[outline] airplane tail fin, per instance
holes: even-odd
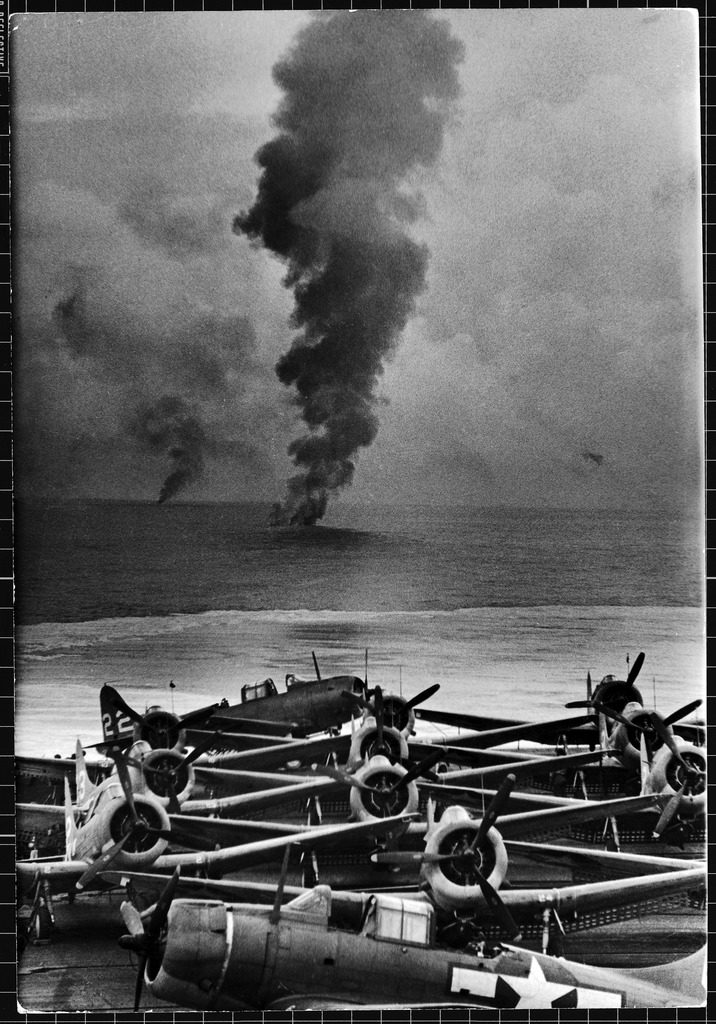
[[[75,820],[71,797],[69,781],[65,775],[64,786],[64,807],[65,829],[65,858],[68,860],[73,860],[75,855],[76,840],[78,831]]]
[[[76,772],[76,798],[77,804],[81,806],[85,804],[95,791],[97,787],[90,781],[87,771],[83,748],[79,738],[77,741],[75,758]]]
[[[652,982],[656,985],[682,993],[693,1001],[691,1005],[698,1006],[705,1005],[707,990],[706,982],[707,960],[707,946],[705,945],[695,952],[684,958],[668,963],[651,967],[633,969],[627,973],[643,981]]]
[[[127,706],[119,693],[111,686],[105,683],[100,690],[100,710],[104,743],[115,743],[120,736],[132,729],[132,721],[127,715],[126,710]]]

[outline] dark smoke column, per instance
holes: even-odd
[[[234,230],[260,241],[288,264],[284,283],[295,292],[293,323],[300,331],[275,368],[282,383],[296,386],[296,403],[309,430],[287,448],[300,472],[289,480],[285,500],[274,509],[274,524],[312,524],[324,515],[330,493],[352,483],[358,448],[370,446],[376,435],[375,388],[385,360],[396,344],[425,282],[428,250],[411,239],[404,228],[418,217],[420,197],[410,192],[407,178],[412,169],[432,164],[439,155],[449,101],[458,95],[457,63],[463,54],[461,44],[451,37],[447,25],[420,11],[321,14],[299,34],[291,52],[274,67],[274,78],[285,94],[274,119],[280,134],[257,152],[256,160],[263,169],[254,206],[235,219]]]
[[[163,396],[153,404],[143,406],[137,410],[130,426],[133,435],[143,448],[149,451],[166,454],[170,460],[171,470],[162,485],[158,499],[159,504],[168,500],[200,476],[203,470],[203,456],[207,443],[205,431],[197,413],[182,399],[176,396]]]

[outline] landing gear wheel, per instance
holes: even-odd
[[[46,906],[42,905],[38,910],[33,925],[33,937],[32,941],[36,944],[44,944],[49,942],[53,926],[49,911]]]

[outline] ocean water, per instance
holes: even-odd
[[[699,522],[652,513],[523,510],[519,509],[351,508],[338,504],[323,525],[306,529],[270,529],[267,506],[78,502],[17,509],[16,751],[20,754],[69,754],[78,735],[87,744],[100,739],[98,692],[109,681],[138,709],[159,702],[181,713],[221,697],[237,702],[242,684],[271,676],[281,685],[287,672],[312,677],[314,650],[323,673],[364,673],[367,650],[369,682],[410,695],[437,681],[442,687],[430,703],[437,708],[520,718],[547,718],[561,715],[565,701],[584,696],[587,670],[595,681],[608,672],[626,673],[626,657],[647,654],[638,685],[647,701],[668,712],[704,694],[705,664],[702,539]]]

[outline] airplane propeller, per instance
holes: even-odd
[[[117,773],[130,814],[130,824],[128,830],[110,847],[91,863],[76,882],[76,887],[79,891],[84,888],[115,859],[129,841],[141,841],[148,836],[170,839],[172,836],[170,831],[153,827],[138,813],[131,784],[127,770],[128,759],[119,746],[110,746],[108,751],[116,763]]]
[[[628,729],[639,731],[645,735],[648,749],[654,749],[656,736],[668,747],[674,756],[687,771],[695,770],[683,758],[669,726],[683,718],[701,705],[702,699],[697,699],[678,709],[665,718],[655,711],[638,713],[638,719],[631,719],[595,700],[570,702],[564,705],[568,708],[587,707],[593,708],[606,717],[623,725]],[[631,672],[642,665],[637,657]]]
[[[177,795],[177,780],[183,771],[215,744],[221,733],[217,731],[205,739],[192,750],[177,764],[170,768],[167,764],[149,764],[139,765],[145,773],[149,773],[164,780],[167,792],[160,794],[169,797],[169,813],[179,813],[180,807]]]
[[[385,748],[383,740],[383,729],[386,724],[391,728],[401,731],[407,726],[412,710],[435,694],[440,688],[440,684],[432,684],[408,700],[392,696],[385,697],[381,687],[377,686],[365,692],[365,696],[348,691],[342,691],[342,696],[357,703],[362,709],[375,717],[379,736],[378,746]],[[377,750],[373,752],[387,753],[386,749]]]
[[[467,843],[463,832],[460,839],[460,849],[454,849],[448,853],[436,853],[413,851],[395,851],[374,853],[370,858],[374,863],[405,864],[420,864],[451,863],[457,868],[462,878],[462,884],[469,884],[468,879],[474,879],[478,884],[488,906],[512,941],[519,941],[521,933],[512,916],[497,892],[482,872],[482,861],[481,848],[489,831],[494,825],[509,798],[516,781],[515,775],[509,774],[505,778],[489,805],[471,841]]]
[[[446,753],[443,748],[438,748],[414,765],[403,775],[396,778],[392,772],[375,772],[381,781],[380,785],[372,785],[360,779],[341,768],[329,766],[322,766],[314,769],[315,774],[322,775],[327,775],[336,780],[364,792],[372,793],[374,806],[378,805],[391,813],[395,812],[387,806],[388,799],[407,786],[420,776],[427,773],[438,761],[445,757]],[[390,778],[395,778],[395,782],[389,782]],[[382,807],[385,800],[386,806]]]
[[[178,866],[160,895],[145,930],[140,915],[131,903],[123,902],[119,908],[129,933],[121,936],[118,941],[120,947],[137,953],[139,957],[137,980],[135,988],[134,1013],[138,1012],[141,999],[145,970],[150,957],[159,950],[163,932],[178,883],[180,871]]]

